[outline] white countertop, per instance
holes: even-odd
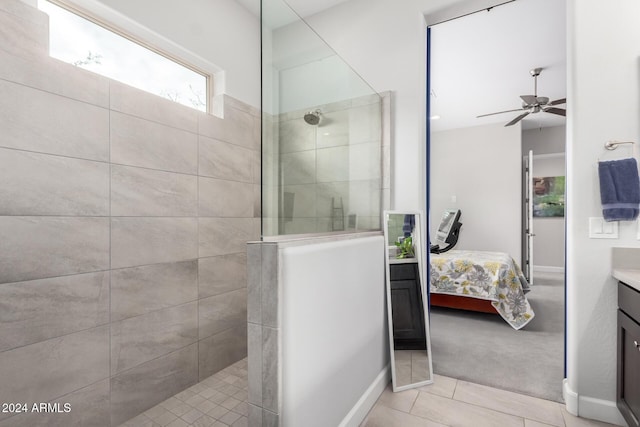
[[[640,293],[640,269],[635,269],[613,268],[613,277],[622,282],[639,291]]]

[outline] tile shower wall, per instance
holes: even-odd
[[[282,206],[282,220],[283,234],[292,234],[341,230],[340,211],[332,208],[342,206],[343,215],[356,214],[358,229],[379,229],[382,200],[383,176],[382,160],[386,150],[382,143],[382,119],[383,99],[378,95],[371,95],[294,112],[284,113],[277,118],[281,182]],[[322,112],[320,124],[316,126],[309,125],[303,119],[305,112],[318,109]]]
[[[115,426],[247,355],[247,326],[246,241],[259,238],[260,190],[259,111],[227,97],[224,119],[193,110],[47,57],[47,16],[17,0],[3,0],[0,4],[0,246],[0,402],[26,403],[55,402],[71,404],[71,413],[0,413],[0,426]]]

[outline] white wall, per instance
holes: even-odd
[[[568,252],[567,257],[568,297],[568,388],[580,415],[599,418],[610,418],[618,412],[614,406],[616,381],[616,320],[617,294],[614,280],[610,276],[611,246],[639,247],[635,223],[620,223],[620,238],[616,240],[593,240],[588,238],[588,216],[602,216],[599,195],[599,186],[596,165],[598,158],[605,152],[603,144],[610,139],[640,141],[640,24],[640,2],[633,0],[619,0],[614,3],[595,0],[568,0],[568,29],[568,75],[567,148]]]
[[[259,19],[234,0],[194,0],[179,2],[172,0],[96,0],[127,16],[153,31],[180,45],[221,68],[224,72],[224,93],[255,107],[260,107],[260,24]],[[70,0],[70,3],[80,4],[89,3],[91,0]]]
[[[506,252],[519,263],[521,259],[522,213],[521,185],[522,173],[521,132],[520,124],[505,128],[501,123],[433,133],[431,139],[431,177],[430,181],[432,222],[430,235],[434,236],[439,224],[438,220],[446,209],[460,209],[462,213],[461,220],[463,224],[456,249],[495,251]]]
[[[369,387],[386,371],[389,362],[388,335],[385,304],[384,241],[382,236],[369,237],[300,246],[286,247],[280,250],[282,306],[282,425],[314,427],[338,426],[358,403]],[[357,419],[347,425],[358,425],[363,419]],[[363,408],[363,418],[370,408]],[[374,393],[372,403],[379,397]]]
[[[530,149],[534,152],[533,163],[533,177],[566,176],[564,150],[565,152],[566,129],[565,125],[555,127],[524,130],[522,134],[523,155],[527,155]],[[535,267],[558,269],[564,268],[565,230],[565,225],[564,217],[560,218],[556,217],[542,218],[533,218],[534,240],[533,261]]]
[[[534,155],[547,154],[564,153],[566,145],[566,126],[557,126],[523,130],[522,136],[523,152],[526,155],[530,149],[534,152]]]

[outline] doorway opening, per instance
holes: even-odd
[[[511,327],[505,316],[431,305],[431,332],[434,373],[556,401],[562,401],[562,381],[565,376],[564,344],[565,340],[564,217],[557,204],[565,204],[559,188],[564,182],[566,133],[563,114],[566,94],[565,2],[554,0],[521,0],[430,25],[427,32],[428,42],[427,210],[430,216],[430,235],[434,235],[441,215],[446,210],[461,209],[463,227],[455,250],[507,254],[516,266],[505,274],[518,278],[522,270],[531,289],[513,300],[513,309],[517,311],[525,298],[534,315],[521,328]],[[477,279],[491,269],[493,261],[464,263],[459,259],[434,260],[439,263],[451,262],[452,270],[445,275],[456,293],[481,298],[473,293],[479,287]],[[430,292],[439,293],[437,280],[442,271],[432,268]],[[544,21],[548,32],[525,31]],[[477,278],[472,280],[460,270],[459,265],[467,266]],[[502,286],[500,281],[487,278],[489,288]],[[530,70],[543,69],[535,78]],[[505,294],[498,291],[496,305]]]

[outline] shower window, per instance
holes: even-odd
[[[49,15],[50,39],[50,55],[55,58],[171,100],[201,111],[207,111],[209,77],[204,73],[197,71],[146,47],[52,2],[45,0],[38,0],[38,8]]]
[[[379,230],[383,197],[382,159],[383,155],[382,127],[383,99],[299,17],[282,0],[262,0],[263,17],[262,22],[263,78],[262,85],[263,107],[262,164],[263,177],[262,198],[262,236],[366,230]]]

